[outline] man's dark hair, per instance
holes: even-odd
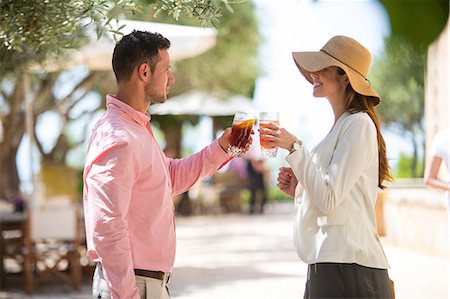
[[[170,46],[170,41],[159,33],[155,33],[144,31],[133,30],[133,32],[122,37],[122,38],[116,45],[113,53],[112,64],[117,81],[117,82],[129,79],[135,67],[143,63],[149,64],[152,73],[159,59],[158,51],[161,49],[168,49]]]

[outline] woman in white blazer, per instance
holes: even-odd
[[[387,270],[389,266],[376,230],[375,205],[379,188],[384,188],[383,181],[392,179],[389,173],[384,140],[380,131],[380,123],[374,108],[380,101],[378,94],[373,90],[367,77],[371,61],[371,54],[366,48],[353,39],[345,36],[334,36],[319,52],[293,52],[293,58],[300,71],[313,86],[313,96],[318,97],[326,97],[331,104],[335,117],[334,125],[326,137],[311,151],[307,150],[299,139],[284,128],[273,125],[268,129],[261,129],[259,134],[267,140],[266,145],[277,146],[291,151],[286,160],[291,167],[281,167],[278,177],[278,187],[288,195],[295,198],[297,210],[294,228],[294,240],[299,257],[308,265],[308,275],[304,298],[393,298]]]

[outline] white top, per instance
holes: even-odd
[[[450,129],[444,129],[437,132],[432,141],[430,149],[430,155],[441,158],[446,166],[448,175],[449,182],[450,184]],[[450,200],[450,192],[446,192],[446,197],[449,202]]]
[[[322,262],[353,263],[369,267],[387,269],[389,265],[386,258],[376,230],[375,204],[377,199],[378,189],[378,149],[376,128],[370,117],[365,113],[350,114],[346,112],[338,120],[328,135],[309,153],[305,147],[290,154],[286,159],[299,181],[295,194],[297,209],[294,231],[294,240],[299,257],[306,263],[310,264]]]

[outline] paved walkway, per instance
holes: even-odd
[[[305,282],[306,266],[297,257],[292,242],[292,213],[290,204],[269,206],[268,212],[263,215],[227,215],[180,217],[177,220],[178,249],[171,289],[172,299],[297,299],[302,298]],[[397,298],[447,298],[448,274],[448,260],[444,257],[430,256],[392,246],[383,240],[386,253],[391,265],[390,275],[396,283]],[[57,282],[40,287],[34,296],[26,296],[21,290],[20,284],[8,287],[8,292],[0,291],[0,298],[21,299],[31,298],[40,299],[54,298],[63,299],[90,299],[89,279],[86,279],[82,292],[74,293],[65,285]]]

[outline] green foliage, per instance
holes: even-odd
[[[194,115],[189,115],[183,116],[177,115],[173,115],[169,118],[165,115],[152,115],[152,121],[156,121],[161,128],[167,129],[169,128],[183,126],[181,125],[185,122],[191,123],[190,124],[194,125],[198,124],[199,120],[199,117]]]
[[[404,37],[414,48],[426,47],[436,39],[442,31],[448,21],[449,13],[449,0],[379,0],[387,10],[389,16],[393,34]]]
[[[199,56],[177,62],[174,72],[177,81],[171,88],[171,97],[194,89],[200,89],[229,94],[241,94],[252,98],[255,86],[255,80],[260,72],[257,53],[261,37],[258,30],[258,22],[255,12],[254,4],[250,1],[238,1],[233,3],[233,10],[229,9],[221,11],[220,24],[218,31],[217,42],[214,48]],[[135,15],[127,14],[125,18],[134,19],[141,19],[164,23],[173,23],[187,25],[194,25],[198,24],[198,19],[185,14],[177,22],[171,14],[155,13],[154,5],[143,5],[141,12]],[[219,0],[199,0],[195,1],[177,0],[164,0],[179,6],[189,2],[206,3],[218,5],[230,2]]]
[[[424,104],[424,81],[426,62],[426,53],[425,49],[416,49],[403,39],[395,37],[390,37],[385,40],[385,49],[381,56],[375,60],[372,75],[372,82],[382,99],[382,101],[378,108],[384,123],[388,125],[395,125],[401,128],[403,132],[407,131],[413,133],[423,131],[422,123]]]
[[[181,15],[190,17],[198,22],[203,26],[211,27],[212,26],[218,27],[220,18],[222,17],[222,5],[230,12],[233,13],[234,11],[227,0],[161,0],[157,6],[155,16],[162,12],[166,12],[170,16],[177,21],[179,21]]]
[[[278,201],[285,201],[292,202],[293,200],[292,198],[288,196],[284,193],[277,187],[270,187],[272,188],[268,188],[267,192],[268,200],[267,198],[268,203]],[[251,196],[251,192],[248,188],[244,188],[243,190],[242,188],[240,195],[242,203],[247,204],[249,204]]]
[[[422,177],[421,175],[411,176],[411,169],[414,162],[414,158],[403,153],[401,153],[399,157],[398,163],[393,171],[394,178],[405,178],[418,177]],[[424,164],[422,160],[419,166],[419,168],[420,173],[423,173],[424,169]]]
[[[272,187],[268,189],[268,195],[269,201],[292,201],[293,199],[288,196],[284,193],[277,187]]]
[[[243,188],[240,193],[241,202],[245,205],[248,205],[250,203],[251,193],[249,189],[245,188]]]
[[[177,70],[175,74],[178,82],[172,89],[175,93],[182,93],[192,89],[202,89],[219,92],[233,94],[242,94],[252,99],[255,86],[255,81],[260,71],[258,61],[258,49],[260,40],[260,36],[258,30],[258,22],[254,12],[254,4],[249,1],[234,5],[234,13],[225,11],[221,19],[221,25],[218,29],[218,33],[216,46],[203,55],[181,61],[177,65]]]
[[[106,31],[110,31],[116,36],[121,34],[120,29],[113,29],[111,21],[125,14],[136,15],[150,7],[160,12],[163,11],[177,20],[180,16],[185,14],[190,18],[203,25],[217,25],[222,14],[221,10],[224,6],[228,11],[233,11],[227,0],[67,0],[63,1],[57,0],[0,0],[0,58],[2,62],[0,70],[0,77],[25,70],[30,63],[37,64],[56,56],[60,56],[65,50],[77,48],[87,40],[88,31],[94,31],[98,38]]]
[[[0,5],[1,10],[0,17],[0,57],[2,64],[0,71],[0,76],[7,74],[25,70],[29,63],[41,63],[47,59],[63,54],[64,50],[77,48],[87,41],[88,30],[94,29],[98,38],[107,30],[112,30],[111,21],[116,15],[114,13],[125,9],[133,11],[137,8],[132,0],[117,0],[113,1],[99,0],[69,0],[65,1],[45,0],[30,1],[26,0],[1,0]]]
[[[426,62],[426,48],[422,48],[418,49],[413,47],[404,39],[392,36],[385,39],[385,51],[375,60],[372,72],[372,82],[382,99],[382,101],[378,108],[383,120],[387,124],[396,124],[404,131],[422,130],[422,126],[421,122],[423,117],[424,101],[424,81]]]
[[[79,20],[83,15],[83,11],[87,11],[87,3],[77,1],[71,4],[64,1],[48,1],[6,0],[1,3],[2,12],[0,16],[1,29],[0,36],[3,45],[8,50],[14,50],[22,53],[27,47],[32,53],[40,49],[47,50],[58,48],[69,48],[76,45],[80,23],[79,25]]]
[[[371,75],[372,83],[382,99],[381,103],[377,108],[382,120],[385,125],[396,129],[402,138],[408,137],[414,151],[413,156],[413,160],[409,174],[410,177],[414,177],[421,173],[418,168],[419,150],[423,145],[420,138],[424,133],[423,121],[424,113],[424,86],[426,62],[426,47],[414,47],[406,39],[395,36],[391,36],[385,39],[385,50],[375,61]]]
[[[149,0],[145,1],[123,0],[69,0],[65,1],[45,0],[30,1],[26,0],[1,0],[0,5],[1,10],[0,19],[0,40],[6,49],[21,52],[28,48],[31,52],[42,51],[56,51],[62,48],[74,48],[79,46],[79,39],[87,25],[94,23],[98,38],[102,35],[105,30],[113,31],[110,24],[113,19],[125,13],[137,14],[147,5],[155,9],[157,14],[163,11],[178,21],[180,15],[188,16],[202,25],[207,26],[214,24],[219,24],[219,19],[222,15],[223,6],[229,11],[234,12],[227,0]],[[120,34],[120,30],[115,33]]]
[[[217,128],[225,128],[229,127],[233,120],[233,116],[232,115],[230,116],[215,116],[213,119],[214,123]]]

